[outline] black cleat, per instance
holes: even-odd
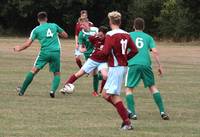
[[[18,94],[19,96],[23,96],[24,94],[20,92]]]
[[[136,120],[137,120],[137,115],[133,114],[134,113],[129,113],[128,115],[129,119]]]
[[[17,87],[16,90],[17,91],[19,96],[23,96],[24,94],[25,93],[21,93],[21,87]]]
[[[49,94],[51,98],[55,98],[55,94],[52,90]]]
[[[161,113],[161,118],[164,120],[170,120],[169,116],[165,113]]]

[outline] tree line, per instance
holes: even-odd
[[[130,32],[133,28],[133,19],[136,17],[141,17],[145,19],[145,31],[153,35],[158,39],[163,38],[167,38],[172,39],[176,41],[188,41],[200,38],[200,0],[0,0],[0,35],[21,35],[28,34],[38,24],[36,18],[37,12],[42,11],[47,11],[49,16],[49,22],[54,22],[58,24],[62,27],[73,37],[74,32],[74,28],[78,18],[80,10],[85,9],[89,12],[89,19],[97,26],[104,25],[108,25],[107,12],[115,10],[122,12],[122,28]]]

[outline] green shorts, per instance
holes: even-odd
[[[140,65],[131,65],[133,66],[129,66],[128,69],[126,77],[125,86],[129,88],[135,88],[139,83],[142,78],[144,85],[145,88],[148,87],[155,85],[155,81],[153,72],[151,67],[150,66]]]
[[[60,51],[48,52],[43,52],[41,51],[36,59],[35,64],[34,62],[34,67],[39,68],[37,69],[42,69],[48,62],[49,64],[49,70],[52,72],[60,72]]]

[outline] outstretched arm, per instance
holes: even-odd
[[[19,45],[15,46],[14,49],[15,52],[19,52],[26,49],[26,48],[30,47],[33,41],[32,39],[27,39],[21,46]]]
[[[152,48],[151,50],[156,63],[158,67],[158,72],[161,77],[163,74],[163,69],[161,64],[160,61],[158,50],[156,48]]]
[[[78,37],[79,36],[75,35],[75,48],[78,49],[79,48],[78,43]]]

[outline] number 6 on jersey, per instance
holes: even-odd
[[[139,49],[143,47],[144,45],[143,38],[138,37],[137,39],[136,37],[136,45],[138,49],[139,47]]]

